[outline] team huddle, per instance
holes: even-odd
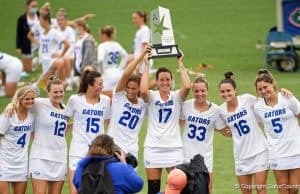
[[[87,162],[87,156],[91,157],[97,150],[101,155],[115,157],[125,164],[107,168],[111,171],[115,193],[137,193],[143,188],[143,181],[134,168],[125,162],[122,154],[130,154],[138,159],[139,147],[139,133],[143,122],[147,117],[147,132],[145,138],[143,159],[147,177],[149,194],[156,194],[160,192],[162,170],[166,168],[169,174],[177,165],[190,161],[197,154],[202,155],[210,177],[209,190],[212,194],[213,182],[213,151],[214,131],[219,132],[227,138],[232,138],[236,174],[242,193],[250,193],[254,190],[261,194],[267,193],[267,175],[269,169],[273,169],[279,193],[297,194],[300,183],[300,128],[298,122],[300,115],[300,102],[287,89],[278,89],[275,80],[269,71],[264,69],[257,72],[255,85],[258,97],[248,94],[237,94],[237,84],[233,78],[233,72],[225,72],[225,78],[219,82],[219,93],[224,103],[219,106],[208,99],[208,81],[203,77],[198,77],[192,83],[183,62],[184,53],[176,58],[181,81],[178,90],[173,90],[173,72],[165,67],[159,67],[155,72],[155,80],[151,80],[152,64],[146,13],[139,11],[133,13],[133,21],[139,29],[136,33],[132,55],[128,55],[126,51],[118,42],[114,41],[115,30],[114,26],[106,26],[100,29],[99,36],[102,42],[96,50],[95,42],[85,22],[91,18],[89,14],[78,19],[68,20],[66,12],[61,8],[55,18],[51,18],[51,9],[48,3],[37,11],[37,0],[27,0],[27,13],[19,18],[18,27],[25,21],[28,28],[26,32],[18,28],[17,49],[23,56],[22,61],[0,51],[0,68],[5,74],[5,91],[7,96],[14,96],[0,117],[0,193],[9,194],[11,184],[15,194],[22,194],[26,192],[28,176],[32,178],[33,192],[57,194],[62,192],[64,182],[68,177],[70,193],[75,194],[79,192],[82,172]],[[46,83],[47,98],[37,97],[36,87],[24,86],[16,90],[23,69],[29,72],[33,68],[34,49],[38,49],[38,63],[42,65],[41,82]],[[122,152],[115,154],[109,148],[105,149],[97,141],[104,143],[107,137],[112,137],[114,143]],[[73,90],[76,86],[79,92],[70,96],[65,106],[62,102],[65,90]],[[69,132],[73,134],[68,151],[65,136]],[[187,99],[191,89],[193,98]],[[30,139],[33,140],[29,151]]]

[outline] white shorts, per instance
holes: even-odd
[[[273,170],[284,170],[295,169],[300,168],[300,155],[294,155],[296,156],[284,157],[285,158],[271,159],[269,160],[270,168]]]
[[[11,63],[7,65],[7,67],[4,72],[6,76],[6,81],[7,83],[18,82],[20,80],[22,71],[23,71],[23,65],[20,60],[14,60],[10,62]]]
[[[259,172],[264,171],[269,169],[268,156],[268,151],[264,151],[262,152],[249,158],[243,160],[235,161],[235,168],[236,174],[237,176],[242,175],[246,175],[253,174]]]
[[[26,168],[22,168],[18,169],[14,168],[0,167],[0,181],[13,182],[26,182],[28,178],[28,169]]]
[[[42,65],[42,73],[44,74],[48,72],[53,65],[53,63],[57,60],[61,60],[57,58],[43,58],[41,62],[40,62]]]
[[[144,147],[144,164],[146,168],[169,168],[183,163],[183,151],[181,147],[173,148],[166,148],[148,147]]]
[[[62,181],[66,179],[67,175],[67,164],[43,159],[39,159],[33,158],[31,159],[30,160],[29,167],[29,171],[32,178],[37,179],[51,181]]]
[[[73,171],[75,171],[77,167],[80,160],[84,158],[83,157],[73,156],[69,156],[69,169]]]
[[[122,71],[116,68],[109,68],[107,69],[106,69],[102,76],[103,80],[103,91],[112,91],[115,87],[120,79],[122,75]]]

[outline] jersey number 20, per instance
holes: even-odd
[[[119,120],[119,124],[120,124],[126,127],[128,126],[130,130],[131,128],[132,130],[135,129],[136,126],[139,120],[139,117],[136,115],[132,115],[129,111],[125,111],[124,110],[123,115]]]

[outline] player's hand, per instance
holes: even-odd
[[[124,151],[120,150],[118,151],[117,152],[116,150],[115,155],[121,162],[126,164],[126,157]]]
[[[279,91],[283,96],[288,97],[292,97],[293,95],[293,93],[289,90],[284,88],[280,88],[282,89],[279,89]]]
[[[17,55],[18,54],[22,54],[22,50],[23,49],[19,48],[17,49],[16,50]]]
[[[144,56],[144,63],[145,65],[149,65],[150,63],[149,64],[149,59],[151,56],[151,52],[149,53],[150,52],[146,52]]]
[[[12,103],[9,103],[6,107],[4,111],[5,116],[10,117],[12,117],[14,110],[15,107],[14,106]]]
[[[91,14],[87,14],[82,18],[85,20],[89,20],[95,17],[97,15],[95,14],[89,13]]]
[[[228,137],[232,137],[232,134],[230,129],[228,128],[224,128],[224,129],[220,131],[223,136]]]

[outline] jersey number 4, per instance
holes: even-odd
[[[27,134],[26,133],[24,134],[18,139],[17,143],[19,146],[20,144],[23,149],[26,143],[26,136]]]

